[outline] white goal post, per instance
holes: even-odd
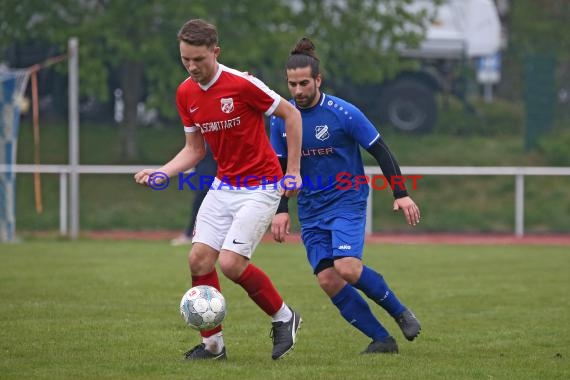
[[[17,143],[21,110],[24,112],[27,105],[24,99],[24,95],[30,74],[30,71],[26,69],[10,69],[6,67],[0,67],[0,163],[6,165],[7,170],[0,172],[0,242],[12,242],[15,238],[15,178],[16,174],[13,169],[16,163]]]
[[[76,169],[79,164],[79,135],[78,50],[78,38],[70,38],[68,42],[68,54],[50,58],[41,64],[37,64],[23,69],[12,69],[0,66],[0,166],[2,170],[0,170],[0,242],[11,242],[15,240],[16,218],[15,204],[16,192],[16,157],[20,115],[29,105],[24,96],[30,76],[34,79],[38,70],[68,58],[68,93],[69,153],[70,200],[71,210],[70,218],[72,222],[70,234],[72,238],[76,238],[78,234],[78,207],[79,203],[78,194],[78,173]],[[37,132],[39,144],[39,125],[36,121],[38,108],[36,97],[34,116],[34,127]],[[38,152],[34,168],[34,174],[42,173]],[[37,87],[33,86],[33,95],[37,93]]]

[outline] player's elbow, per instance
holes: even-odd
[[[194,158],[197,158],[199,162],[200,161],[205,158],[206,154],[206,148],[203,146],[193,146],[189,144],[185,145],[185,149],[187,153],[186,154]]]
[[[301,122],[301,114],[299,110],[293,105],[289,102],[283,101],[278,109],[278,113],[280,113],[276,115],[279,116],[285,120],[286,124],[287,124],[292,121],[293,122]]]
[[[302,119],[300,111],[296,108],[297,107],[292,106],[288,113],[286,118],[285,119],[285,123],[286,129],[290,130],[290,128],[295,128],[295,129],[300,131],[302,127]]]
[[[206,155],[206,151],[205,147],[201,147],[196,149],[196,154],[199,158],[199,160],[200,160],[204,159]]]
[[[291,118],[300,122],[302,121],[301,113],[300,112],[296,107],[292,106],[291,107]]]

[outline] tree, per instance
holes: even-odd
[[[150,94],[150,102],[167,115],[173,115],[174,98],[172,89],[176,88],[176,84],[184,78],[184,74],[176,59],[177,55],[176,43],[168,43],[175,40],[176,31],[183,18],[181,10],[182,3],[171,3],[155,0],[134,3],[127,1],[99,1],[88,17],[83,17],[82,23],[73,27],[81,42],[81,73],[86,87],[97,93],[99,99],[105,99],[110,93],[107,78],[111,71],[117,72],[119,85],[122,90],[125,107],[120,136],[121,146],[121,156],[124,161],[135,161],[138,157],[136,139],[138,103],[144,100],[146,92]],[[156,101],[154,94],[172,102]],[[194,6],[194,12],[201,16],[201,9]]]
[[[303,21],[299,26],[301,30],[317,39],[320,52],[324,59],[327,70],[333,77],[358,83],[379,82],[393,75],[408,63],[400,60],[398,48],[404,46],[417,47],[425,32],[427,23],[432,15],[425,9],[413,11],[410,5],[415,1],[407,0],[388,0],[376,1],[370,0],[322,1],[302,0],[297,12]],[[442,1],[435,0],[436,5]]]
[[[117,72],[125,103],[125,112],[120,135],[122,160],[133,161],[137,158],[136,142],[137,105],[144,97],[146,92],[157,94],[156,98],[166,97],[170,102],[168,108],[165,101],[154,101],[153,105],[160,108],[164,114],[172,116],[176,112],[170,109],[174,101],[173,90],[185,74],[177,60],[177,47],[174,43],[177,29],[184,19],[183,4],[176,2],[166,3],[156,0],[133,3],[126,1],[103,1],[62,0],[47,2],[33,0],[25,3],[9,0],[7,17],[0,25],[3,37],[0,41],[0,49],[13,41],[24,41],[41,40],[59,45],[64,52],[69,36],[78,36],[80,43],[79,55],[80,63],[80,87],[82,94],[93,96],[102,102],[108,100],[113,89],[108,88],[110,72]],[[196,17],[204,15],[202,7],[196,5],[191,8]]]
[[[395,48],[400,44],[413,45],[419,42],[423,29],[407,27],[424,24],[428,16],[426,12],[410,13],[406,6],[412,0],[244,0],[232,2],[209,0],[180,1],[150,0],[134,2],[123,0],[30,0],[24,3],[17,0],[4,0],[5,17],[0,24],[0,51],[14,41],[39,40],[58,44],[64,51],[69,36],[78,36],[80,41],[80,91],[103,101],[108,100],[113,89],[109,88],[110,73],[117,73],[125,104],[125,117],[121,127],[121,156],[126,161],[134,161],[137,157],[136,133],[137,123],[137,102],[145,100],[149,106],[157,108],[163,117],[175,119],[174,94],[177,86],[186,76],[179,60],[176,32],[185,20],[191,18],[204,18],[216,24],[220,34],[223,62],[259,76],[273,87],[285,90],[283,67],[289,51],[298,38],[307,35],[315,40],[328,73],[341,80],[349,79],[358,82],[373,82],[395,73],[400,64]]]
[[[519,54],[540,53],[555,54],[564,61],[570,59],[570,38],[567,32],[567,26],[570,21],[570,3],[566,0],[517,0],[519,1],[513,2],[510,19],[511,32],[509,38],[514,53]]]
[[[556,71],[555,75],[557,87],[568,89],[570,84],[570,36],[567,32],[567,26],[570,21],[570,2],[566,0],[518,0],[511,3],[510,11],[506,19],[508,31],[508,41],[507,50],[504,58],[505,62],[504,78],[501,82],[500,89],[504,96],[516,101],[520,101],[525,93],[523,86],[523,62],[530,56],[544,56],[556,58]],[[568,118],[568,108],[567,103],[561,105],[558,110],[560,118]]]

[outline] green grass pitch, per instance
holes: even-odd
[[[269,274],[287,302],[301,313],[304,321],[295,350],[282,361],[271,361],[270,321],[237,285],[222,278],[222,290],[228,302],[228,313],[223,326],[229,361],[190,363],[182,361],[183,352],[198,342],[198,334],[185,326],[178,312],[179,299],[190,286],[185,247],[170,247],[167,242],[81,240],[76,242],[39,239],[19,244],[0,244],[0,379],[404,379],[570,379],[570,252],[567,247],[501,246],[368,245],[365,254],[365,262],[382,273],[401,300],[412,308],[423,324],[422,335],[414,342],[406,342],[393,321],[376,304],[371,307],[399,342],[399,355],[359,355],[370,341],[345,322],[318,286],[306,261],[302,246],[295,244],[261,244],[252,260]]]

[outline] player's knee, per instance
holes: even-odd
[[[227,258],[222,255],[219,260],[219,265],[220,269],[225,276],[235,281],[237,278],[236,274],[234,272],[233,263],[234,261]]]
[[[190,272],[194,275],[200,275],[208,273],[213,269],[213,266],[211,265],[205,260],[197,255],[189,254],[188,259],[189,266]]]
[[[351,259],[345,258],[343,259],[335,260],[334,265],[335,270],[339,274],[342,279],[351,284],[356,283],[360,277],[362,270],[362,265],[359,259]]]
[[[333,267],[330,267],[321,271],[317,274],[317,278],[320,286],[323,291],[331,298],[335,295],[346,285],[346,281],[343,280],[335,270]]]
[[[195,249],[196,245],[195,245],[188,255],[188,261],[190,272],[194,275],[202,275],[211,272],[214,268],[216,260],[216,254],[212,252],[202,251],[199,249]]]
[[[237,281],[245,269],[248,263],[247,259],[240,255],[236,253],[227,251],[222,251],[219,257],[219,265],[220,269],[225,276],[234,282]]]

